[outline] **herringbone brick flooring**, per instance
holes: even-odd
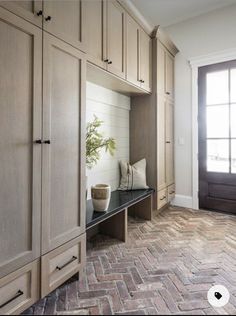
[[[127,245],[104,236],[100,236],[94,240],[93,248],[88,251],[86,272],[84,277],[80,282],[70,281],[51,294],[24,313],[39,315],[45,314],[70,315],[95,315],[100,314],[104,315],[115,314],[121,315],[134,314],[140,315],[145,314],[202,315],[225,314],[236,315],[236,217],[217,213],[171,207],[154,218],[153,222],[148,222],[130,219],[129,226],[129,240]],[[229,289],[231,296],[229,304],[223,308],[213,309],[207,301],[207,291],[214,284],[223,284]]]

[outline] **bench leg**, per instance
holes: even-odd
[[[153,199],[153,198],[152,195],[134,205],[129,208],[129,214],[134,217],[138,217],[145,220],[152,220]]]
[[[127,236],[128,216],[128,212],[126,208],[125,210],[109,218],[103,222],[99,225],[99,229],[102,234],[107,235],[125,242],[127,241]]]

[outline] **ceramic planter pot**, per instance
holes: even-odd
[[[91,187],[91,193],[93,206],[94,210],[98,212],[103,212],[108,210],[111,194],[111,188],[109,185],[103,184],[98,184],[96,185]]]

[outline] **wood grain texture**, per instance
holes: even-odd
[[[43,206],[42,210],[43,214],[42,239],[43,254],[80,235],[85,231],[85,130],[85,63],[84,56],[81,52],[52,36],[45,34],[44,39],[44,98],[43,102],[44,108],[43,114],[44,118],[44,130],[43,140],[50,139],[51,145],[43,144],[43,193],[42,200]]]
[[[107,66],[105,62],[106,56],[105,56],[107,52],[104,50],[106,39],[104,20],[105,20],[106,10],[105,11],[106,4],[103,0],[91,1],[83,0],[82,3],[83,7],[82,26],[82,40],[85,46],[86,58],[91,62],[100,67],[105,68]]]
[[[107,26],[106,30],[107,34],[107,59],[112,62],[111,64],[107,63],[107,70],[112,73],[122,78],[125,78],[126,68],[125,70],[126,60],[125,52],[126,38],[126,13],[123,8],[119,4],[119,3],[114,0],[106,1],[107,5]]]
[[[0,305],[4,304],[16,295],[18,291],[23,291],[22,295],[0,309],[0,313],[3,315],[16,315],[22,312],[33,304],[40,299],[39,291],[40,281],[39,282],[40,268],[40,261],[35,261],[1,279],[0,280]]]
[[[42,16],[38,16],[37,14],[41,9],[42,11],[42,1],[40,0],[27,0],[21,1],[23,0],[14,1],[10,1],[12,0],[6,1],[0,1],[0,5],[13,13],[26,20],[32,23],[41,28],[42,28]]]
[[[70,44],[79,49],[84,51],[84,45],[82,41],[82,28],[83,6],[83,0],[72,0],[68,1],[64,0],[56,1],[52,0],[44,1],[44,13],[43,26],[44,30],[48,32]],[[51,17],[51,21],[45,21],[47,16]]]
[[[153,195],[150,195],[150,196],[135,204],[128,209],[129,215],[146,220],[152,220],[153,201]]]
[[[41,272],[41,296],[43,297],[55,289],[62,284],[68,279],[75,274],[83,269],[85,265],[86,257],[86,234],[84,234],[79,237],[58,248],[55,250],[50,252],[42,257]],[[76,259],[70,262],[72,258]],[[61,270],[57,269],[61,267],[63,268]]]
[[[128,213],[127,209],[126,209],[117,214],[112,216],[103,222],[99,225],[99,231],[103,234],[107,235],[122,241],[125,242],[127,241],[127,237]]]
[[[150,92],[151,92],[152,88],[152,41],[150,37],[141,29],[140,32],[140,59],[139,63],[140,67],[140,79],[142,80],[141,87],[146,90]]]
[[[40,254],[40,238],[41,190],[41,146],[34,145],[33,140],[41,138],[41,103],[42,41],[40,29],[0,7],[0,40],[1,44],[0,57],[0,105],[0,132],[1,136],[0,147],[0,219],[0,254],[0,278],[9,273],[36,259]]]

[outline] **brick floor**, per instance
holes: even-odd
[[[79,282],[71,280],[32,307],[23,314],[28,315],[41,315],[45,314],[52,315],[108,315],[112,314],[123,315],[153,315],[157,314],[190,315],[236,314],[236,217],[217,213],[171,207],[154,218],[153,222],[129,219],[129,240],[127,244],[122,243],[104,236],[99,236],[94,239],[92,248],[88,250],[86,272],[84,278]],[[207,300],[207,291],[214,284],[223,284],[229,289],[231,296],[229,304],[222,309],[215,309],[210,306]]]

